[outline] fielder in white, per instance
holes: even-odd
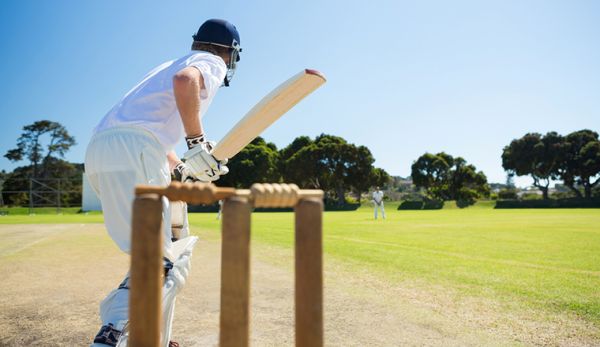
[[[385,212],[383,199],[384,195],[383,191],[381,191],[379,187],[376,187],[376,188],[372,195],[372,200],[374,204],[374,218],[377,219],[378,215],[378,209],[382,210],[381,211],[382,218],[385,219]]]
[[[223,200],[219,200],[218,203],[218,211],[216,219],[219,220],[220,220],[221,217],[223,204]]]
[[[213,144],[206,139],[201,120],[221,85],[229,86],[241,52],[239,35],[235,27],[226,21],[213,19],[205,22],[193,37],[192,50],[181,58],[163,63],[154,69],[116,104],[94,129],[94,134],[88,146],[85,161],[86,173],[102,204],[106,229],[111,237],[122,251],[129,253],[131,245],[131,216],[135,184],[169,185],[172,173],[180,181],[192,180],[213,181],[227,173],[226,160],[218,161],[210,154]],[[162,346],[176,347],[177,343],[170,341],[175,296],[183,287],[189,270],[191,253],[197,238],[188,236],[187,223],[187,212],[184,204],[171,204],[164,198],[163,205],[165,283],[163,289],[163,315]],[[92,346],[96,347],[115,346],[126,346],[128,314],[128,275],[122,283],[105,298],[100,305],[102,326]],[[181,161],[173,151],[176,144],[185,137],[189,149],[183,156],[185,162]]]

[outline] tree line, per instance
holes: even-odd
[[[294,182],[302,188],[311,188],[322,189],[327,193],[326,198],[338,204],[345,204],[347,193],[353,193],[358,201],[361,195],[374,185],[384,185],[389,179],[389,175],[382,169],[372,166],[375,160],[367,147],[353,144],[338,136],[322,134],[313,139],[306,136],[297,137],[287,146],[279,150],[276,145],[258,137],[228,162],[230,172],[218,181],[218,185],[245,188],[256,182]],[[77,199],[81,200],[81,176],[83,172],[83,164],[70,163],[62,159],[67,151],[77,143],[62,124],[46,120],[41,120],[25,126],[15,148],[8,150],[4,156],[15,163],[27,159],[30,164],[14,169],[11,173],[2,172],[1,178],[3,191],[21,191],[22,193],[4,194],[3,199],[6,204],[21,205],[28,203],[30,196],[25,191],[31,190],[31,178],[39,179],[42,185],[52,185],[42,180],[63,179],[61,190],[75,190],[78,194],[65,194],[62,198],[65,205],[73,204]]]
[[[514,176],[530,176],[533,180],[533,185],[541,190],[543,199],[549,199],[549,187],[552,180],[561,180],[565,186],[569,188],[576,198],[592,199],[594,188],[600,184],[600,143],[598,133],[587,128],[563,136],[553,131],[544,135],[537,133],[528,133],[521,137],[513,140],[504,148],[501,157],[503,166],[510,178]],[[425,189],[428,198],[443,200],[454,200],[465,205],[472,204],[476,199],[490,196],[490,189],[485,174],[466,162],[462,157],[456,157],[443,152],[435,154],[426,153],[419,157],[411,166],[412,183],[417,187]]]
[[[280,149],[274,144],[258,137],[228,162],[230,172],[217,181],[217,185],[245,188],[256,182],[293,182],[304,188],[324,189],[328,201],[343,205],[349,196],[353,196],[356,201],[360,201],[361,195],[374,186],[393,186],[391,177],[385,170],[375,167],[373,155],[366,146],[352,144],[341,137],[322,133],[314,138],[299,136],[288,145]],[[545,200],[549,198],[548,191],[551,180],[561,180],[575,197],[590,199],[600,182],[600,143],[598,133],[584,128],[563,136],[553,131],[546,134],[528,133],[522,137],[512,140],[502,151],[502,165],[510,177],[528,175],[532,177],[534,186],[540,189]],[[14,162],[28,160],[30,165],[19,167],[9,173],[1,172],[0,179],[4,191],[25,191],[31,189],[29,178],[46,179],[66,179],[61,188],[75,193],[62,196],[65,204],[76,204],[80,198],[83,164],[69,163],[61,158],[77,142],[60,123],[44,120],[25,126],[15,148],[8,150],[4,156]],[[411,178],[415,188],[425,192],[425,198],[439,200],[455,200],[461,205],[468,206],[478,199],[490,197],[490,186],[484,173],[461,157],[441,152],[434,154],[425,152],[411,164]],[[28,194],[4,195],[4,203],[18,205],[28,201]]]
[[[600,183],[600,144],[598,132],[586,129],[569,133],[566,137],[555,132],[549,132],[544,135],[537,133],[527,133],[522,137],[514,140],[502,150],[502,167],[511,175],[523,176],[528,174],[533,180],[533,185],[541,191],[544,199],[549,199],[548,191],[551,180],[561,180],[565,186],[569,188],[576,197],[590,199],[594,188]]]
[[[306,136],[298,137],[285,147],[278,150],[275,144],[265,141],[261,136],[254,140],[231,160],[228,164],[230,172],[215,183],[222,186],[247,187],[256,182],[292,182],[303,188],[323,189],[326,193],[326,197],[340,205],[346,203],[346,196],[349,192],[359,202],[361,194],[367,192],[371,187],[386,184],[390,178],[389,174],[384,170],[373,166],[375,160],[367,147],[350,143],[341,137],[326,134],[322,134],[312,139]]]
[[[29,165],[18,167],[9,173],[3,171],[0,175],[3,194],[2,200],[5,204],[14,205],[25,205],[30,202],[34,204],[45,204],[49,201],[56,202],[54,191],[59,190],[65,193],[60,195],[60,205],[65,206],[77,206],[81,204],[81,179],[83,171],[83,164],[71,163],[62,159],[71,147],[76,144],[75,138],[69,134],[66,128],[59,123],[46,120],[41,120],[25,126],[21,135],[17,140],[16,147],[7,151],[3,156],[11,161],[16,162],[28,159]],[[32,191],[36,194],[29,194],[24,191]],[[11,191],[16,193],[3,193]]]

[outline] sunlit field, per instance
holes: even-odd
[[[491,204],[481,203],[470,208],[457,209],[450,203],[444,210],[426,211],[397,211],[391,203],[387,209],[387,220],[373,220],[372,209],[368,206],[349,212],[325,212],[324,217],[324,244],[325,258],[340,262],[357,271],[367,271],[389,281],[401,283],[411,281],[420,285],[446,289],[460,295],[490,298],[508,306],[517,305],[544,312],[562,312],[576,315],[595,324],[600,324],[600,228],[600,212],[596,209],[546,209],[494,210]],[[293,213],[254,213],[252,219],[252,242],[255,247],[268,246],[291,250],[293,242]],[[102,216],[96,213],[78,214],[67,210],[63,215],[41,214],[31,215],[10,213],[0,217],[1,224],[102,223]],[[219,239],[220,222],[216,220],[214,213],[200,213],[189,216],[194,232],[209,240]]]
[[[471,296],[482,296],[495,299],[508,305],[524,305],[534,309],[568,312],[600,324],[600,226],[600,211],[596,209],[546,209],[494,210],[491,204],[484,203],[465,209],[458,209],[450,204],[444,210],[430,211],[398,211],[388,207],[386,220],[373,220],[372,209],[367,206],[352,212],[326,212],[324,218],[324,249],[326,256],[342,261],[362,271],[367,270],[393,281],[415,280],[422,284],[439,286]],[[254,213],[252,221],[252,239],[255,244],[267,244],[291,249],[293,240],[293,213]],[[212,214],[194,214],[190,223],[201,228],[207,237],[218,236],[218,223]]]

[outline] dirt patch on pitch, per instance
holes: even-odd
[[[325,322],[326,344],[330,346],[475,346],[540,345],[591,346],[600,344],[598,327],[575,317],[542,313],[516,307],[510,309],[488,300],[464,297],[442,288],[425,288],[422,284],[389,282],[366,271],[358,271],[345,264],[326,257],[325,270]],[[107,237],[102,225],[0,225],[0,270],[4,277],[0,285],[0,346],[87,346],[99,327],[97,314],[99,301],[120,282],[127,270],[128,258],[117,249]],[[253,248],[252,281],[252,346],[290,346],[294,344],[293,329],[293,268],[291,251],[257,245]],[[202,240],[197,245],[189,281],[178,299],[173,337],[184,346],[215,346],[218,340],[220,261],[220,245],[218,240]]]

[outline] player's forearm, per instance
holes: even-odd
[[[171,151],[167,153],[167,157],[169,165],[169,169],[172,173],[175,167],[175,166],[181,162],[181,160],[174,151]]]
[[[203,85],[203,80],[199,71],[194,68],[187,68],[178,72],[173,78],[173,89],[177,107],[179,111],[185,132],[188,137],[198,136],[203,134],[203,130],[200,118],[200,92]]]

